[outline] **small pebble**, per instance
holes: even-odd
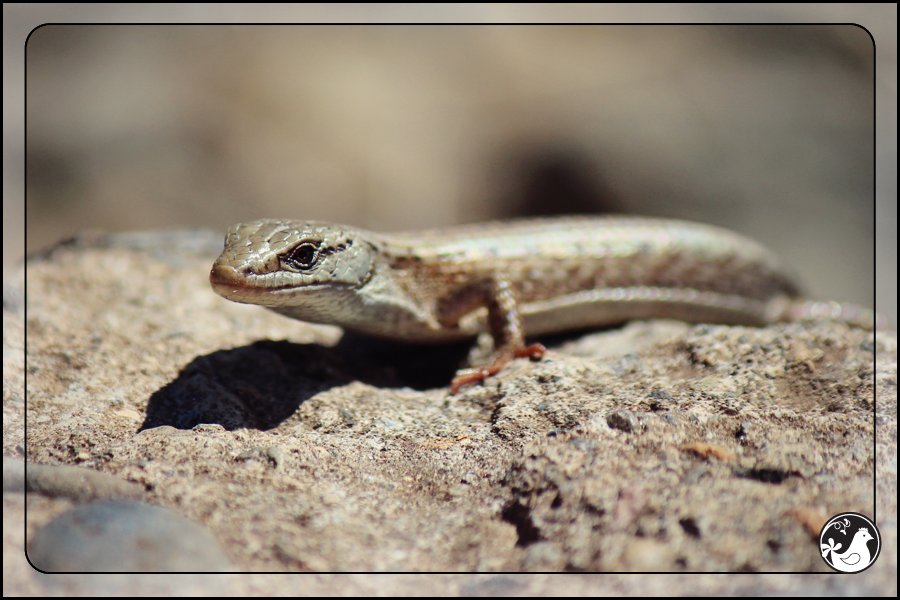
[[[627,432],[632,432],[638,427],[638,420],[632,411],[622,410],[610,414],[607,418],[608,425],[612,428],[621,430]]]
[[[202,526],[167,509],[135,502],[103,501],[81,506],[60,515],[34,534],[30,542],[28,557],[34,566],[45,572],[220,572],[229,570],[230,563],[214,537]]]

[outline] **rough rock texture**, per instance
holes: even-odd
[[[493,571],[830,572],[818,555],[816,536],[825,519],[842,510],[877,516],[884,544],[879,561],[861,576],[757,576],[719,580],[671,579],[671,586],[640,578],[526,579],[511,575],[450,577],[443,585],[464,595],[575,593],[763,593],[896,594],[896,338],[831,323],[778,325],[767,328],[692,326],[674,322],[634,323],[616,330],[550,338],[551,351],[542,362],[516,361],[496,377],[451,397],[446,386],[468,347],[404,347],[341,334],[338,329],[295,322],[259,308],[229,303],[212,293],[205,279],[222,239],[218,232],[158,232],[80,236],[27,261],[27,305],[21,295],[23,272],[4,284],[4,454],[44,465],[65,465],[104,473],[144,488],[144,501],[168,508],[208,528],[240,571]],[[26,537],[72,506],[72,498],[100,497],[105,486],[79,491],[4,495],[4,575],[10,571],[24,540],[15,532],[27,503]],[[303,586],[309,592],[373,593],[366,581],[319,578]],[[394,593],[425,592],[433,581],[400,576],[383,583]],[[273,593],[263,581],[233,581],[235,593]],[[14,584],[24,591],[42,586],[20,570]],[[24,373],[21,364],[22,332],[28,337]]]

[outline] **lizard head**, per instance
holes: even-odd
[[[214,264],[210,273],[210,283],[216,293],[232,301],[276,308],[306,302],[316,290],[344,288],[358,289],[368,281],[373,271],[373,252],[363,233],[355,229],[327,223],[264,219],[235,225],[227,230],[223,251]]]

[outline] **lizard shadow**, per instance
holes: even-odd
[[[378,387],[407,387],[424,390],[447,386],[458,367],[464,363],[471,343],[436,346],[423,346],[394,343],[346,333],[338,344],[332,348],[316,344],[300,344],[283,341],[262,340],[249,345],[199,356],[186,365],[174,380],[152,394],[148,403],[146,417],[138,431],[166,425],[181,429],[190,429],[199,424],[218,424],[229,430],[246,428],[264,430],[272,429],[291,417],[306,400],[323,391],[357,381]]]

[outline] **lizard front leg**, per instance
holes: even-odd
[[[456,327],[463,316],[483,306],[487,308],[487,325],[494,342],[494,352],[485,363],[468,368],[459,370],[451,382],[451,394],[456,394],[463,385],[482,381],[498,372],[512,359],[526,356],[535,360],[540,359],[546,351],[543,345],[537,343],[526,346],[522,324],[514,291],[507,278],[499,275],[494,275],[466,285],[440,301],[437,307],[437,318],[443,327]]]

